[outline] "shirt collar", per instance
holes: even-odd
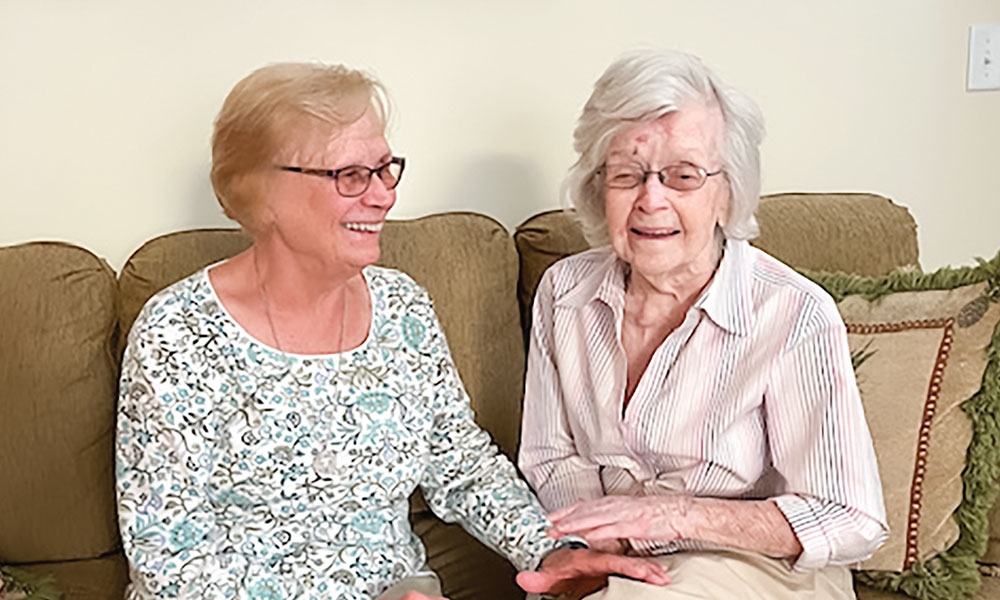
[[[555,306],[563,306],[575,308],[580,308],[596,300],[600,301],[613,308],[622,309],[624,305],[624,294],[625,266],[609,246],[601,249],[603,256],[597,258],[598,266],[592,269],[564,295],[555,301]]]
[[[696,301],[693,307],[702,310],[715,324],[731,333],[742,336],[750,333],[753,323],[752,300],[752,250],[746,241],[727,240],[719,266],[712,280]],[[554,305],[578,308],[597,300],[619,311],[624,309],[624,287],[626,266],[608,246],[599,268],[593,269],[568,292],[556,301]]]
[[[752,250],[746,241],[727,240],[724,247],[724,253],[714,277],[693,306],[704,311],[708,317],[720,327],[731,333],[742,336],[749,334],[753,324],[752,297]]]

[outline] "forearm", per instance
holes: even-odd
[[[769,500],[735,500],[684,496],[670,499],[665,509],[674,513],[672,521],[678,523],[678,539],[696,540],[719,546],[751,551],[777,558],[795,559],[802,551],[802,547],[790,524],[776,504]]]

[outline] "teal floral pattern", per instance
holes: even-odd
[[[484,431],[477,426],[427,293],[405,274],[372,266],[365,270],[374,313],[368,339],[359,348],[337,355],[308,356],[283,353],[250,337],[223,309],[204,270],[162,291],[147,303],[132,329],[123,362],[118,412],[116,463],[120,529],[131,572],[130,598],[231,598],[262,599],[321,598],[371,599],[399,580],[424,568],[426,551],[408,523],[409,496],[420,485],[431,509],[448,522],[457,522],[523,569],[533,568],[554,543],[544,535],[549,523],[536,500]]]

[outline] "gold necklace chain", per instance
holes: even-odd
[[[284,356],[286,363],[288,362],[288,352],[283,348],[277,332],[271,312],[269,299],[259,266],[258,252],[256,246],[253,248],[253,262],[258,290],[263,306],[267,322],[273,339],[278,350],[280,350]],[[346,323],[348,309],[347,302],[347,288],[345,283],[342,295],[342,310],[339,337],[337,349],[338,360],[337,363],[337,370],[340,371],[340,356],[344,350],[344,346]]]
[[[253,260],[258,290],[272,337],[277,348],[282,354],[286,366],[301,397],[303,389],[302,384],[291,370],[291,360],[281,343],[279,339],[270,308],[270,303],[260,271],[256,245],[253,250]],[[337,453],[331,449],[324,443],[322,447],[313,458],[312,465],[314,471],[322,477],[332,478],[338,475],[344,461],[338,457]],[[347,314],[347,288],[345,283],[343,294],[340,336],[337,349],[336,372],[340,373],[344,344]],[[329,441],[329,429],[327,429],[327,441]]]

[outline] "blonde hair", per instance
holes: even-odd
[[[275,157],[289,141],[289,137],[304,126],[323,126],[330,137],[361,118],[370,107],[384,129],[391,109],[384,86],[371,75],[339,65],[327,65],[319,63],[276,63],[257,69],[235,85],[226,98],[215,122],[212,140],[212,165],[210,177],[216,196],[226,215],[250,231],[254,231],[260,223],[265,195],[261,175],[263,170],[271,167]]]
[[[574,149],[581,155],[564,179],[562,190],[564,201],[575,208],[588,242],[594,246],[610,243],[606,224],[603,186],[594,173],[604,163],[610,140],[620,131],[634,124],[654,120],[668,113],[682,109],[685,104],[698,101],[706,106],[718,106],[723,116],[722,164],[730,190],[730,209],[723,233],[727,239],[749,239],[757,235],[758,227],[754,214],[759,203],[760,181],[760,164],[759,147],[764,134],[764,121],[761,111],[753,100],[725,83],[695,56],[679,52],[659,50],[640,50],[626,54],[610,65],[594,86],[594,91],[585,106],[574,131]]]

